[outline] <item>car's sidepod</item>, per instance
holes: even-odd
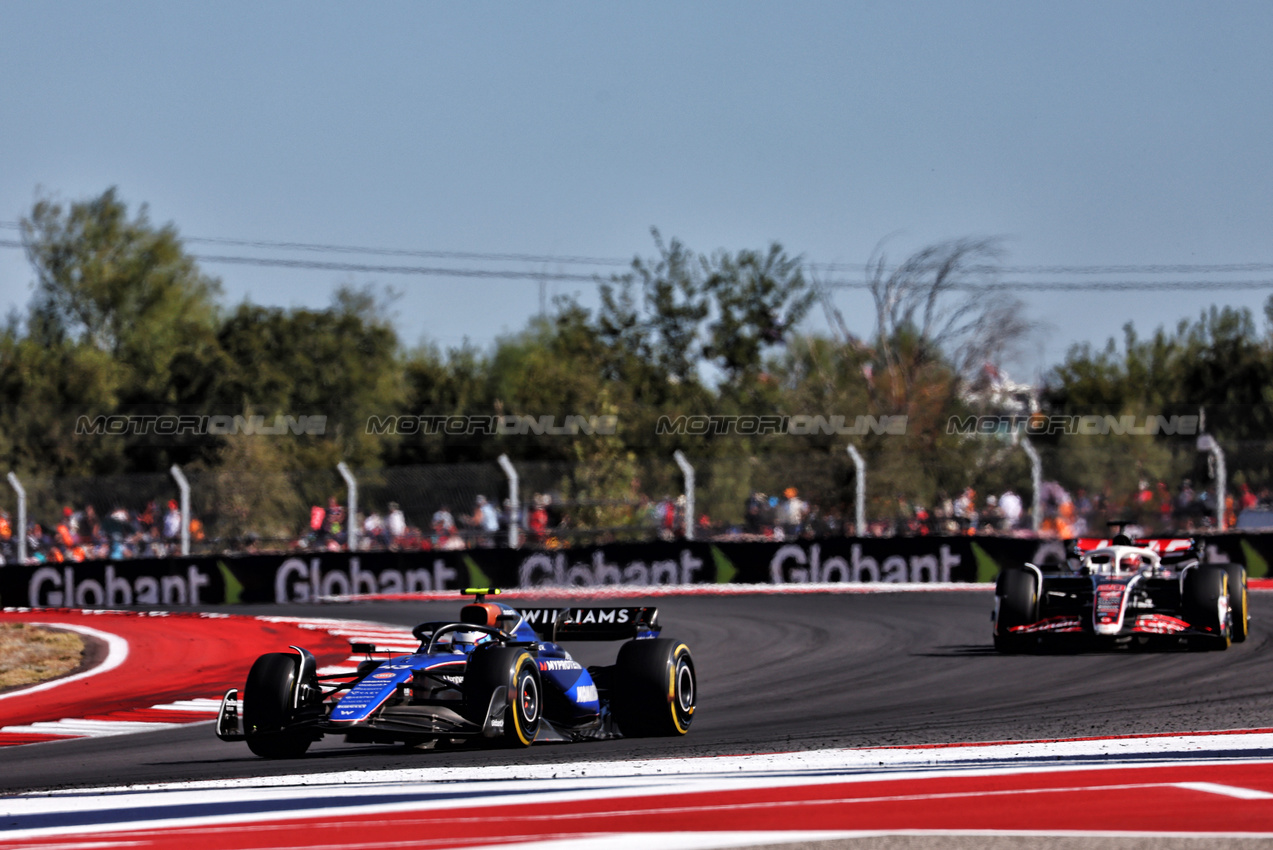
[[[355,723],[365,721],[404,684],[408,686],[416,672],[436,668],[462,669],[465,658],[461,655],[413,655],[389,660],[380,665],[359,682],[332,708],[329,721],[341,723]]]

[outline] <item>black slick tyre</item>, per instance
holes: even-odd
[[[1015,627],[1028,625],[1038,620],[1039,580],[1033,571],[1019,568],[1010,568],[1002,571],[997,578],[995,591],[996,603],[994,626],[994,646],[997,651],[1005,653],[1019,652],[1028,647],[1028,639],[1011,631]]]
[[[1249,626],[1249,615],[1247,587],[1247,573],[1244,565],[1231,563],[1225,566],[1228,577],[1229,606],[1231,615],[1230,634],[1232,642],[1237,643],[1244,642],[1247,638]]]
[[[672,737],[686,734],[693,720],[696,706],[697,680],[693,661],[689,648],[682,642],[666,639],[632,640],[621,647],[615,664],[612,712],[624,737]]]
[[[299,665],[299,657],[286,653],[269,653],[259,657],[251,668],[246,682],[243,706],[243,717],[246,742],[252,753],[265,758],[295,758],[303,756],[313,739],[308,733],[284,729],[294,718],[293,697]]]
[[[1231,638],[1230,617],[1224,615],[1221,600],[1228,595],[1228,571],[1222,566],[1201,566],[1186,572],[1183,583],[1182,612],[1186,621],[1201,634],[1195,634],[1191,643],[1199,649],[1223,650],[1229,647]]]
[[[505,647],[478,648],[470,656],[464,673],[464,691],[465,713],[469,720],[475,723],[484,723],[491,706],[492,697],[498,687],[505,687],[503,728],[498,740],[508,746],[527,747],[534,741],[539,729],[543,707],[543,690],[538,668],[532,655],[524,649]]]

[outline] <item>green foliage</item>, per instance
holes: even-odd
[[[600,284],[601,307],[596,324],[601,339],[609,350],[606,364],[608,377],[616,380],[639,381],[649,390],[652,377],[673,386],[698,382],[697,370],[701,356],[700,325],[707,317],[710,309],[705,279],[708,273],[704,260],[694,255],[677,239],[667,245],[656,228],[651,232],[660,256],[652,259],[634,258],[631,272],[611,278],[610,282]]]
[[[751,392],[762,366],[762,354],[769,347],[782,345],[788,335],[807,313],[815,297],[803,277],[801,261],[786,254],[777,242],[765,252],[745,250],[732,255],[722,251],[714,255],[704,289],[713,297],[714,316],[707,329],[708,341],[703,353],[726,375],[725,385],[734,395]]]
[[[65,207],[48,199],[37,202],[30,217],[22,222],[23,241],[37,277],[31,329],[40,339],[103,352],[126,371],[120,385],[125,401],[162,402],[175,401],[171,367],[179,351],[190,352],[192,339],[204,342],[216,328],[219,281],[201,274],[193,260],[185,253],[173,227],[155,228],[149,223],[145,206],[132,221],[112,188],[97,198]]]
[[[1125,326],[1122,350],[1112,338],[1102,350],[1088,345],[1075,346],[1048,377],[1044,398],[1051,410],[1077,415],[1150,416],[1196,415],[1205,410],[1205,428],[1226,446],[1231,470],[1240,470],[1238,480],[1268,481],[1273,413],[1273,337],[1258,333],[1250,310],[1211,307],[1192,322],[1183,319],[1172,331],[1160,328],[1143,340],[1130,323]],[[1167,481],[1173,488],[1180,477],[1208,477],[1208,472],[1191,438],[1173,440],[1151,436],[1107,436],[1096,439],[1077,434],[1056,438],[1055,463],[1061,482],[1102,482],[1116,500],[1125,499],[1141,479]]]

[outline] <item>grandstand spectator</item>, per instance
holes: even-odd
[[[767,506],[767,498],[764,493],[753,491],[746,501],[744,508],[744,532],[753,535],[760,535],[764,533],[765,519],[765,514]]]
[[[1023,507],[1021,499],[1010,487],[999,497],[999,507],[1003,514],[1006,530],[1013,530],[1018,527],[1021,519]]]
[[[431,544],[433,548],[443,548],[444,544],[448,544],[455,533],[456,528],[453,516],[450,511],[448,506],[443,505],[433,514],[431,524]]]
[[[397,502],[389,502],[389,512],[385,524],[389,545],[394,546],[399,545],[402,539],[407,533],[407,525],[404,514]]]
[[[91,545],[99,545],[105,542],[105,537],[102,532],[100,523],[93,505],[89,504],[84,507],[77,534],[82,542]]]
[[[664,495],[655,507],[655,513],[659,539],[666,540],[673,540],[675,536],[674,532],[676,525],[676,506],[670,495]]]
[[[477,544],[488,548],[494,545],[494,538],[499,529],[499,516],[493,506],[489,504],[484,495],[477,495],[475,502],[475,509],[472,519],[473,526],[478,530]]]
[[[339,542],[344,542],[346,531],[346,523],[345,510],[338,502],[335,496],[331,496],[325,510],[325,518],[323,524],[323,532],[327,538]]]
[[[387,534],[384,520],[378,511],[373,511],[365,516],[362,522],[362,548],[377,549],[387,548]]]
[[[515,521],[523,536],[524,537],[526,527],[525,512],[521,506],[514,510],[511,499],[507,498],[503,501],[499,517],[499,525],[501,531],[507,531]]]
[[[322,534],[326,517],[326,512],[322,506],[318,505],[312,505],[310,511],[309,527],[311,532],[310,537],[317,538]],[[170,502],[170,505],[175,505],[175,502]]]
[[[957,522],[959,530],[976,530],[979,518],[975,503],[976,491],[970,486],[965,488],[953,503],[951,513]]]
[[[527,520],[527,531],[529,540],[533,543],[539,545],[544,544],[547,538],[549,522],[546,497],[541,494],[535,494],[533,498],[532,507]]]
[[[164,538],[168,540],[174,540],[180,536],[181,526],[181,515],[178,507],[178,503],[174,500],[169,500],[167,507],[167,511],[164,515],[162,533]]]
[[[1003,513],[999,506],[997,497],[993,494],[987,496],[984,505],[979,514],[978,532],[992,534],[1002,530],[1002,525],[1004,521]]]
[[[1258,504],[1258,500],[1255,494],[1253,493],[1248,484],[1244,483],[1240,485],[1240,506],[1242,510],[1253,508]]]
[[[157,532],[160,520],[156,503],[154,500],[150,500],[146,504],[142,511],[137,515],[137,522],[141,529],[145,531],[149,536],[152,532]],[[73,527],[78,525],[82,514],[75,514],[72,519]]]
[[[784,499],[778,511],[777,518],[777,524],[781,525],[786,538],[796,538],[800,533],[809,509],[808,503],[799,498],[797,488],[789,487],[784,490]]]
[[[456,527],[454,518],[447,505],[443,505],[432,515],[431,524],[434,529],[442,528],[449,533],[454,531]]]
[[[65,551],[75,546],[78,543],[71,531],[71,518],[73,514],[72,510],[69,506],[63,507],[63,517],[56,527],[54,533],[56,545],[60,547]]]

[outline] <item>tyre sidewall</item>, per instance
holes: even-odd
[[[621,647],[615,667],[615,684],[612,710],[622,732],[626,737],[679,736],[687,733],[695,715],[697,694],[697,677],[691,653],[687,645],[679,641],[664,639],[630,641]]]
[[[1182,612],[1192,627],[1205,631],[1201,637],[1210,648],[1222,649],[1230,645],[1230,624],[1231,616],[1223,617],[1219,600],[1227,594],[1228,574],[1225,568],[1218,566],[1200,566],[1186,573],[1183,589]]]
[[[1038,577],[1031,571],[1023,568],[1011,568],[1001,572],[996,581],[996,613],[994,631],[994,647],[1001,652],[1015,652],[1024,645],[1024,638],[1011,632],[1011,628],[1030,624],[1038,621],[1038,603],[1040,592]]]
[[[257,755],[267,758],[295,758],[304,755],[314,737],[305,731],[283,731],[296,715],[292,703],[300,662],[299,656],[286,653],[268,653],[258,658],[250,670],[245,688],[243,711],[245,736],[249,749]]]
[[[543,685],[534,657],[524,649],[504,647],[477,648],[470,656],[465,671],[464,696],[466,717],[472,722],[480,724],[485,722],[494,691],[500,687],[506,688],[503,740],[512,746],[529,746],[534,740],[539,728],[544,702]],[[528,695],[528,688],[534,692],[534,710],[530,713],[524,697]]]
[[[1231,620],[1230,624],[1231,638],[1233,642],[1244,642],[1248,633],[1249,619],[1247,573],[1243,564],[1230,564],[1225,567],[1228,577],[1229,606]]]

